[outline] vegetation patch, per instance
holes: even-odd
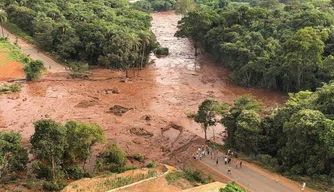
[[[22,85],[18,83],[9,84],[5,82],[5,83],[0,84],[0,94],[4,93],[5,94],[9,94],[15,92],[17,92],[21,90]]]

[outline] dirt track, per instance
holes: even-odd
[[[44,64],[45,67],[51,72],[61,72],[65,71],[64,66],[56,62],[46,55],[42,53],[32,45],[27,43],[28,42],[24,41],[20,38],[18,40],[18,46],[22,51],[24,53],[30,56],[30,58],[34,59],[35,60],[41,60]],[[4,32],[7,37],[8,34],[9,40],[13,45],[16,40],[16,36],[9,32],[8,30],[4,29]]]

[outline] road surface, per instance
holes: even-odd
[[[60,64],[56,62],[52,59],[46,55],[41,52],[32,45],[31,45],[19,38],[18,41],[18,47],[20,47],[22,52],[30,56],[30,58],[34,59],[35,60],[41,60],[44,64],[45,67],[51,72],[61,72],[65,71],[65,67]],[[5,35],[5,36],[8,35],[9,39],[9,40],[13,45],[16,39],[16,36],[8,31],[9,30],[4,29]]]
[[[276,174],[268,172],[268,171],[260,169],[253,165],[243,162],[243,165],[241,169],[235,167],[236,160],[232,159],[231,163],[224,166],[223,154],[219,153],[218,157],[219,161],[218,166],[216,165],[216,161],[212,159],[208,155],[203,158],[200,162],[220,173],[239,184],[248,190],[254,192],[290,192],[301,191],[301,185],[293,181]],[[231,168],[231,174],[227,174],[228,166],[232,167]],[[314,192],[314,190],[307,189],[303,192]]]

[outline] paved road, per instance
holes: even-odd
[[[27,43],[21,39],[19,37],[18,41],[18,45],[25,54],[30,55],[31,58],[35,60],[39,60],[43,61],[45,67],[50,71],[57,72],[61,72],[65,71],[64,66],[56,62],[55,61],[44,54],[38,51],[34,46]],[[16,39],[16,36],[12,34],[8,31],[4,29],[5,35],[9,34],[7,35],[9,36],[9,40],[13,45]]]
[[[243,162],[243,166],[241,169],[235,167],[236,160],[231,160],[230,164],[224,165],[223,154],[220,152],[218,156],[219,162],[217,167],[215,160],[211,159],[210,160],[210,156],[206,156],[202,158],[201,162],[210,167],[214,169],[230,179],[233,180],[242,186],[253,192],[288,192],[301,191],[299,184],[275,174],[268,174],[264,171],[259,170],[251,165]],[[227,173],[228,166],[231,166],[231,175]],[[308,189],[305,191],[312,191]]]

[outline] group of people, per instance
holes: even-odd
[[[215,145],[212,145],[211,148],[207,145],[200,145],[198,148],[198,149],[194,154],[193,158],[196,160],[202,160],[203,157],[207,155],[210,155],[210,158],[214,160],[216,160],[216,165],[220,164],[219,163],[219,159],[218,155],[219,151],[217,150]],[[233,157],[237,157],[237,153],[235,151],[235,153],[230,150],[228,150],[226,154],[223,157],[225,166],[226,165],[228,165],[227,169],[227,173],[230,174],[231,174],[231,168],[230,164],[232,156]],[[243,162],[238,160],[237,160],[235,164],[235,167],[241,169],[242,167]]]

